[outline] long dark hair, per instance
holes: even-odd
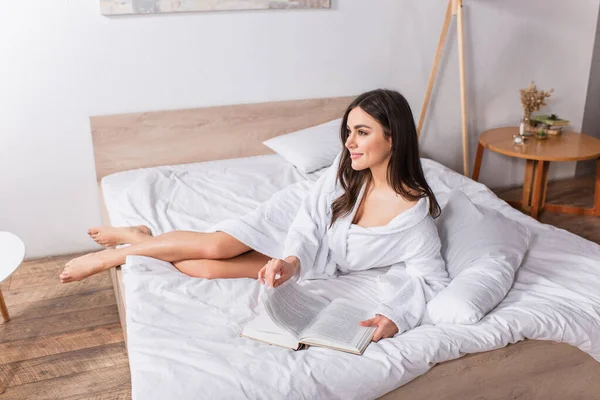
[[[364,183],[372,179],[370,169],[357,171],[351,168],[350,151],[344,146],[348,135],[347,124],[348,115],[353,108],[359,107],[377,121],[383,128],[384,135],[391,138],[391,155],[387,170],[387,181],[394,191],[409,201],[415,201],[424,197],[429,197],[429,212],[435,218],[440,215],[440,208],[433,192],[426,182],[420,160],[417,132],[410,106],[404,96],[393,90],[377,89],[359,95],[348,107],[342,119],[340,136],[343,146],[343,150],[336,178],[344,190],[343,194],[332,203],[332,213],[331,226],[338,218],[348,215],[353,209],[358,197],[360,190]]]

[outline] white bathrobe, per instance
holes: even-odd
[[[400,333],[413,328],[419,324],[425,312],[427,302],[450,281],[440,252],[441,246],[436,227],[429,213],[428,199],[422,198],[413,207],[397,216],[385,226],[366,228],[352,223],[365,190],[365,185],[361,188],[356,204],[349,215],[337,219],[330,229],[332,202],[344,192],[336,177],[341,152],[330,168],[313,184],[307,181],[295,184],[277,193],[267,202],[253,212],[241,219],[232,219],[217,225],[213,230],[225,231],[257,251],[272,257],[283,258],[294,255],[300,259],[300,279],[332,278],[338,274],[375,268],[390,267],[378,277],[379,305],[374,313],[384,315],[396,324]]]

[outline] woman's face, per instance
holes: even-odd
[[[356,107],[350,111],[347,121],[347,138],[344,146],[349,150],[352,162],[351,166],[355,170],[361,170],[381,165],[385,163],[386,167],[391,154],[391,140],[384,135],[383,128],[377,121],[359,107]]]

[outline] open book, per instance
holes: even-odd
[[[371,341],[377,327],[361,327],[358,322],[372,317],[370,310],[363,309],[344,299],[336,299],[331,302],[310,292],[305,288],[290,280],[277,288],[267,288],[262,298],[265,312],[245,326],[242,332],[242,336],[272,344],[297,350],[306,345],[320,346],[361,355]]]

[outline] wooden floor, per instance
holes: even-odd
[[[113,289],[107,272],[73,284],[61,284],[57,277],[70,256],[44,259],[26,262],[8,279],[1,285],[12,320],[0,325],[0,378],[6,388],[5,393],[0,395],[0,400],[17,399],[131,399],[130,372]]]
[[[58,275],[64,264],[73,256],[41,259],[24,263],[10,278],[1,284],[12,320],[0,325],[0,379],[6,387],[5,393],[0,395],[0,400],[19,399],[131,399],[130,372],[113,292],[108,273],[103,273],[81,282],[64,285],[59,282]],[[402,387],[402,398],[435,400],[464,399],[524,399],[591,400],[600,399],[600,364],[588,355],[569,345],[538,341],[524,341],[495,351],[470,355],[458,360],[437,365],[428,373]],[[589,177],[550,183],[548,200],[574,204],[591,205],[593,182]],[[571,231],[600,244],[600,218],[570,216],[547,213],[542,215],[541,220]],[[503,198],[519,197],[519,191],[502,191]],[[551,363],[547,361],[549,351],[553,355]]]

